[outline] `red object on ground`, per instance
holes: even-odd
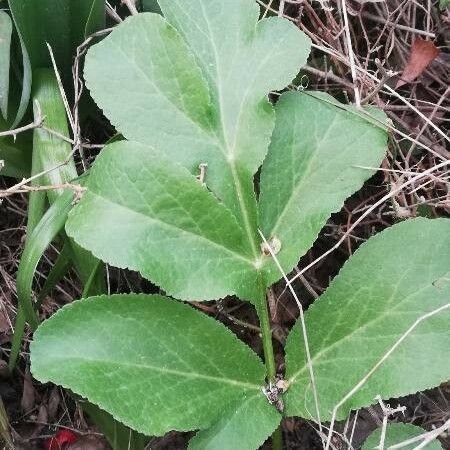
[[[55,436],[50,438],[45,441],[44,446],[44,450],[62,450],[68,445],[75,442],[78,438],[76,434],[69,430],[64,429],[57,432]]]

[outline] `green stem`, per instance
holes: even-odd
[[[271,328],[270,323],[269,314],[267,305],[265,289],[264,288],[258,307],[258,313],[260,324],[265,363],[267,372],[267,376],[270,382],[274,382],[276,375],[276,369],[273,349]]]
[[[257,308],[260,324],[266,370],[268,379],[270,382],[274,382],[276,377],[276,368],[273,347],[272,336],[269,313],[267,303],[265,285],[261,280],[261,294],[259,303]],[[279,426],[272,435],[272,446],[273,450],[283,450],[283,444],[281,426]]]

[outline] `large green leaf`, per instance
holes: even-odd
[[[264,383],[265,369],[258,357],[221,324],[187,305],[159,296],[137,295],[117,295],[91,298],[73,303],[63,308],[38,328],[31,346],[32,374],[42,382],[51,381],[69,388],[109,412],[117,419],[139,431],[151,435],[161,435],[170,430],[189,430],[206,428],[215,423],[223,411],[257,393],[262,396],[261,387]]]
[[[370,115],[381,121],[386,119],[384,114],[373,108],[359,111],[355,108],[338,103],[329,94],[307,93],[284,93],[276,106],[277,120],[268,155],[263,165],[261,178],[260,217],[262,231],[267,238],[277,237],[281,244],[281,250],[277,256],[285,271],[289,272],[312,245],[331,214],[340,210],[346,198],[358,190],[375,171],[354,167],[358,165],[373,167],[379,166],[385,154],[388,134]],[[282,277],[270,254],[266,259],[267,280],[269,285]]]
[[[421,218],[400,223],[376,235],[358,249],[346,264],[327,290],[306,313],[306,323],[321,412],[323,420],[329,419],[331,410],[382,358],[420,317],[450,303],[450,220]],[[433,387],[450,378],[450,360],[447,356],[450,347],[449,310],[445,310],[420,322],[357,392],[340,409],[338,416],[343,417],[351,410],[374,403],[374,397],[392,398]],[[286,396],[287,415],[309,417],[308,411],[314,410],[304,348],[298,324],[288,338],[286,349],[287,379],[290,386]]]
[[[91,172],[87,186],[88,191],[69,217],[65,230],[77,243],[93,252],[95,256],[115,266],[136,270],[160,286],[171,295],[184,299],[208,300],[222,297],[233,293],[247,300],[259,300],[261,293],[254,261],[249,244],[242,230],[231,213],[183,167],[178,165],[144,145],[123,141],[108,145],[97,158]]]
[[[0,10],[0,111],[4,118],[7,119],[9,92],[9,80],[10,58],[12,26],[12,22],[10,16],[4,11]]]
[[[201,431],[190,441],[188,450],[254,450],[260,447],[272,432],[276,429],[280,422],[281,416],[276,410],[260,392],[249,395],[242,403],[233,406],[230,410],[224,411],[219,421],[211,427],[206,430]]]
[[[425,433],[425,430],[412,424],[396,423],[392,423],[387,426],[384,444],[384,448],[388,449],[389,446],[392,446],[419,436]],[[377,429],[370,435],[363,445],[362,450],[373,450],[377,449],[380,443],[381,435],[381,429]],[[442,450],[442,447],[436,439],[424,447],[428,450]],[[419,441],[403,447],[402,450],[414,450],[421,442]]]
[[[88,402],[79,402],[83,410],[91,419],[104,435],[113,450],[144,450],[146,449],[149,438],[131,429],[115,419],[108,413],[95,405]]]
[[[274,124],[274,113],[267,96],[270,90],[284,88],[294,76],[305,61],[309,50],[309,41],[293,24],[276,17],[258,22],[259,7],[253,0],[204,0],[193,2],[189,0],[158,0],[167,21],[158,14],[143,13],[128,19],[117,27],[108,37],[89,51],[86,60],[85,77],[92,96],[118,130],[128,139],[154,146],[193,172],[197,171],[200,163],[208,164],[206,184],[227,206],[243,226],[255,257],[259,252],[256,225],[257,209],[253,186],[253,176],[264,159]]]

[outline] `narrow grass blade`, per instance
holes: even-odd
[[[37,298],[37,307],[39,307],[42,303],[48,294],[53,290],[56,285],[65,275],[71,266],[71,261],[70,257],[71,255],[69,247],[70,243],[65,243],[42,288]]]
[[[18,107],[15,118],[11,126],[11,130],[18,126],[25,114],[27,110],[31,94],[32,73],[31,69],[31,65],[27,50],[26,48],[19,30],[17,29],[20,41],[22,57],[22,84],[21,95]]]
[[[11,47],[12,23],[10,16],[4,11],[0,11],[0,110],[6,121],[8,112],[9,84],[10,55]]]
[[[29,176],[30,172],[30,162],[27,154],[14,146],[0,142],[0,160],[4,161],[4,167],[0,171],[0,175],[17,178],[24,178]]]
[[[47,185],[60,185],[72,181],[78,177],[72,155],[72,148],[69,142],[56,135],[51,133],[44,129],[36,129],[34,133],[33,146],[33,153],[39,154],[42,169],[49,172],[43,176],[43,183]],[[64,105],[60,93],[57,81],[52,69],[40,69],[33,72],[34,85],[33,90],[33,97],[35,120],[39,113],[45,116],[45,124],[47,128],[57,132],[61,136],[69,137],[69,132]],[[87,283],[93,271],[97,272],[97,277],[91,281],[92,288],[91,295],[105,293],[105,287],[102,268],[98,269],[98,259],[94,258],[90,253],[82,249],[73,242],[70,242],[73,263],[79,275],[83,285]],[[54,202],[61,193],[61,189],[47,191],[50,203]]]
[[[10,369],[14,367],[20,350],[20,346],[26,320],[34,330],[39,323],[39,319],[34,308],[32,300],[32,283],[37,265],[47,247],[64,226],[68,213],[72,207],[73,197],[72,191],[65,191],[53,204],[47,211],[29,236],[26,243],[19,266],[17,278],[17,291],[19,306],[9,363]]]

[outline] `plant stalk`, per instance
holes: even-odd
[[[261,295],[259,304],[257,308],[260,324],[265,363],[268,381],[274,384],[276,377],[276,367],[273,348],[272,335],[265,286],[265,285],[261,280]],[[273,450],[283,450],[282,430],[280,425],[273,433],[271,437]]]
[[[267,372],[268,382],[275,382],[276,372],[276,368],[273,349],[272,336],[270,321],[266,297],[265,289],[264,289],[258,309],[258,313],[262,338],[263,349],[264,353],[265,364]]]

